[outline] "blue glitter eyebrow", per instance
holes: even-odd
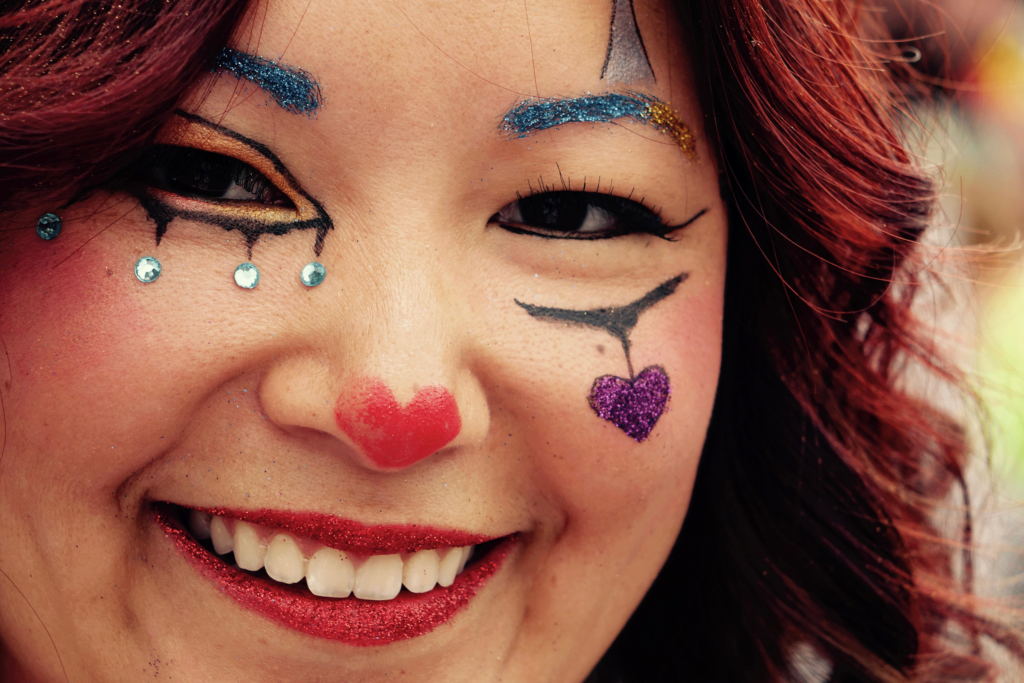
[[[660,132],[670,135],[689,158],[696,160],[695,140],[690,130],[680,119],[670,105],[651,95],[631,91],[624,93],[589,94],[573,98],[533,98],[517,103],[502,119],[501,129],[513,139],[527,137],[537,132],[571,123],[588,122],[610,123],[620,118],[655,127]]]
[[[313,116],[323,103],[321,86],[310,73],[300,68],[269,60],[229,48],[225,48],[217,57],[211,70],[215,73],[226,71],[238,78],[248,80],[259,87],[272,97],[277,104],[290,113]]]

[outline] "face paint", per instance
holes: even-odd
[[[629,380],[612,375],[605,375],[594,381],[589,397],[589,403],[596,414],[603,419],[612,422],[634,440],[641,442],[647,438],[664,410],[671,392],[669,378],[661,366],[649,366],[640,372],[638,376]]]
[[[598,416],[613,423],[636,441],[641,442],[647,438],[666,407],[671,391],[669,378],[661,366],[648,366],[635,376],[631,360],[629,335],[643,312],[675,292],[678,287],[689,275],[685,273],[662,284],[639,299],[625,306],[583,310],[575,310],[536,306],[515,300],[532,317],[545,318],[603,329],[620,341],[626,357],[629,373],[628,379],[610,375],[599,377],[592,386],[589,397],[590,406]]]
[[[380,468],[393,469],[409,466],[436,452],[452,441],[461,432],[461,420],[455,398],[442,386],[422,387],[404,408],[396,401],[390,388],[379,379],[367,379],[351,394],[345,394],[337,400],[335,416],[338,427],[356,442],[371,461]]]
[[[227,71],[237,78],[249,80],[270,95],[279,106],[291,113],[313,116],[322,105],[323,100],[320,84],[305,70],[228,48],[224,48],[215,61],[212,71],[216,73]]]
[[[524,138],[536,132],[570,123],[587,122],[611,123],[618,119],[624,119],[655,127],[659,132],[669,135],[691,160],[696,160],[695,140],[689,128],[680,119],[670,105],[653,96],[636,92],[608,93],[572,98],[532,98],[519,103],[503,117],[502,130],[513,138]]]
[[[642,38],[636,23],[633,0],[614,0],[608,48],[601,76],[611,84],[619,84],[632,85],[641,83],[652,84],[655,79]]]
[[[466,568],[449,587],[439,587],[420,595],[405,591],[393,600],[383,601],[361,600],[353,597],[341,599],[316,597],[301,584],[287,585],[228,564],[199,544],[191,534],[161,506],[153,511],[156,522],[182,555],[199,573],[218,587],[221,593],[259,614],[285,626],[316,637],[340,641],[350,645],[376,647],[426,634],[451,620],[497,572],[517,542],[516,535],[503,540],[482,560]]]
[[[316,230],[315,255],[321,254],[327,232],[333,228],[333,222],[321,203],[307,193],[275,154],[264,145],[225,127],[192,114],[177,109],[175,119],[161,132],[156,141],[159,146],[180,152],[192,150],[222,156],[249,166],[261,175],[295,206],[285,207],[249,202],[213,200],[204,197],[184,196],[168,190],[133,182],[126,185],[126,189],[138,199],[156,225],[156,242],[158,246],[171,221],[178,217],[218,226],[227,231],[236,230],[245,237],[250,260],[253,247],[262,235],[284,235],[297,230]],[[154,153],[153,158],[143,159],[141,174],[167,175],[166,169],[160,168],[160,153]]]

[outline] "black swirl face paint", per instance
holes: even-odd
[[[139,201],[155,224],[157,245],[161,241],[172,221],[178,218],[215,225],[227,231],[237,230],[245,238],[250,259],[253,247],[262,235],[280,236],[299,230],[313,230],[316,234],[314,249],[316,256],[321,253],[326,235],[333,227],[333,222],[321,203],[304,190],[294,176],[268,147],[237,132],[196,115],[177,110],[174,118],[157,139],[158,145],[176,148],[189,148],[231,158],[252,167],[288,199],[293,206],[273,206],[250,201],[213,201],[200,197],[182,196],[166,190],[142,184],[129,184],[128,189]]]
[[[635,376],[631,360],[629,335],[643,312],[671,295],[689,275],[685,273],[663,283],[637,300],[625,306],[582,310],[564,309],[532,305],[515,300],[531,317],[548,319],[603,329],[620,341],[626,358],[629,374],[629,379],[608,374],[595,380],[589,393],[589,404],[598,416],[614,424],[638,442],[644,441],[650,434],[667,405],[671,390],[668,375],[660,365],[648,366]]]

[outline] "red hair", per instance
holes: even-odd
[[[691,0],[679,3],[731,214],[723,367],[714,413],[685,525],[665,569],[591,680],[773,681],[785,676],[793,643],[811,643],[834,664],[831,682],[984,680],[991,672],[977,654],[979,639],[987,634],[1021,654],[1018,637],[974,611],[969,581],[953,572],[956,545],[944,542],[932,523],[932,512],[962,480],[968,448],[959,422],[897,386],[903,367],[914,361],[952,383],[959,379],[929,345],[910,309],[919,285],[913,258],[932,214],[936,188],[905,147],[900,97],[886,60],[899,52],[871,29],[870,16],[858,16],[856,2],[817,0]],[[114,9],[91,2],[37,2],[0,20],[0,214],[32,201],[55,204],[89,190],[130,165],[230,36],[245,9],[246,0],[126,0]],[[966,643],[951,642],[951,625],[961,625]]]
[[[19,10],[0,15],[0,183],[0,214],[33,201],[66,204],[69,198],[130,166],[173,110],[185,91],[196,82],[225,44],[246,9],[249,0],[140,0],[111,4],[87,0],[35,0]]]
[[[916,319],[911,308],[923,280],[919,239],[931,222],[937,189],[904,144],[912,120],[898,86],[920,82],[859,2],[819,0],[707,0],[677,3],[690,37],[689,45],[731,209],[723,368],[714,414],[688,515],[668,565],[591,681],[630,680],[770,681],[786,678],[793,644],[807,642],[833,664],[831,683],[990,680],[996,674],[980,656],[982,636],[993,638],[1019,656],[1024,652],[1019,635],[977,612],[972,592],[969,504],[965,506],[961,543],[941,537],[933,516],[956,486],[968,501],[963,471],[969,452],[963,424],[900,385],[907,367],[922,369],[955,386],[961,377],[933,348],[927,323]],[[953,571],[959,553],[964,571]]]

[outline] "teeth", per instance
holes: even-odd
[[[370,556],[361,566],[356,569],[353,593],[355,597],[366,600],[391,600],[398,595],[402,587],[403,569],[403,563],[399,554],[388,555]]]
[[[423,593],[432,590],[437,582],[439,570],[439,559],[437,551],[432,549],[418,551],[408,556],[404,562],[402,577],[403,584],[411,593]]]
[[[265,570],[270,578],[282,583],[293,584],[302,580],[306,575],[305,559],[295,540],[287,534],[278,534],[271,540],[264,561]]]
[[[411,593],[427,593],[437,586],[448,587],[463,570],[473,553],[474,547],[428,549],[406,554],[357,556],[279,531],[237,520],[230,520],[192,510],[189,516],[189,527],[198,539],[211,539],[216,554],[224,555],[233,552],[238,567],[252,572],[264,568],[271,579],[284,584],[296,584],[304,579],[311,594],[327,598],[345,598],[351,595],[363,600],[386,601],[398,596],[403,586]]]
[[[474,546],[470,546],[461,548],[462,554],[462,559],[461,559],[456,573],[461,574],[464,570],[466,565],[471,558],[473,554],[474,550]]]
[[[212,536],[210,527],[212,518],[211,514],[192,510],[189,517],[189,521],[191,530],[196,537],[203,540],[208,539]]]
[[[214,517],[211,522],[210,527],[211,538],[215,552],[222,555],[232,552],[234,547],[233,538],[224,521],[221,517]]]
[[[234,543],[234,555],[236,563],[240,568],[252,571],[256,571],[263,568],[267,548],[262,544],[256,531],[250,524],[240,521],[236,521],[233,539]]]
[[[306,575],[307,586],[313,594],[321,597],[344,598],[349,596],[353,588],[355,570],[353,564],[344,552],[331,548],[323,547],[314,553],[308,564]]]
[[[440,562],[437,581],[438,585],[445,587],[451,586],[459,570],[463,555],[463,548],[451,548],[440,551],[442,554]]]

